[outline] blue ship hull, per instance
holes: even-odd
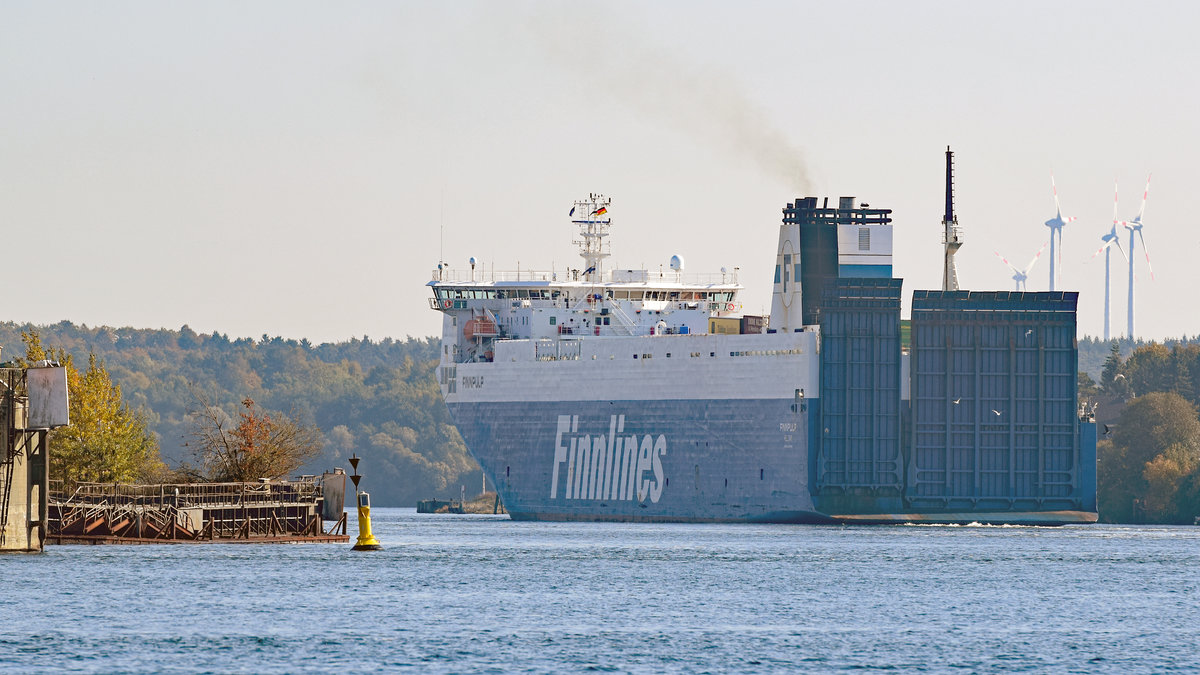
[[[921,506],[919,496],[884,492],[849,500],[814,496],[817,458],[809,449],[820,445],[820,432],[811,421],[820,418],[820,401],[767,399],[604,401],[450,403],[450,411],[461,434],[514,520],[699,522],[834,523],[980,523],[1050,525],[1095,522],[1095,509],[1080,508],[1069,500],[1055,500],[1023,508],[995,508],[983,500],[971,505]],[[1094,424],[1082,424],[1086,447],[1094,447]]]
[[[810,416],[815,400],[799,404],[780,399],[697,400],[577,401],[554,403],[450,403],[449,408],[459,430],[514,519],[706,522],[776,522],[799,523],[832,522],[815,509],[809,489]]]

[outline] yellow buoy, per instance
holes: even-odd
[[[359,532],[357,540],[352,550],[381,550],[382,547],[373,535],[371,530],[370,515],[370,506],[369,493],[364,491],[358,494],[358,505],[357,509]]]
[[[355,487],[358,502],[357,509],[359,532],[357,540],[351,550],[360,551],[382,550],[382,547],[371,532],[370,515],[370,504],[369,493],[357,491],[361,477],[356,470],[360,459],[354,455],[349,459],[354,473],[350,476]]]

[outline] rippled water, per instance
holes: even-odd
[[[410,509],[374,509],[373,525],[385,551],[355,554],[345,545],[56,546],[41,555],[0,557],[5,593],[0,608],[0,666],[5,672],[46,671],[115,672],[553,672],[585,670],[651,672],[745,672],[885,669],[974,672],[1192,672],[1200,670],[1200,528],[1086,526],[1053,528],[517,523],[498,516],[420,516]]]

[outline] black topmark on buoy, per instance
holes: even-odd
[[[370,507],[369,492],[359,492],[358,488],[361,477],[356,470],[360,459],[354,454],[349,460],[354,473],[350,477],[356,489],[357,509],[359,532],[357,540],[351,550],[362,551],[382,550],[382,547],[372,534],[370,520]]]

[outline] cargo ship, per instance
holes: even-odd
[[[513,519],[682,522],[1067,524],[1096,521],[1096,434],[1094,417],[1077,406],[1076,292],[913,291],[911,320],[901,320],[901,280],[892,277],[892,212],[842,197],[833,205],[809,196],[786,205],[779,231],[770,316],[752,316],[742,311],[740,269],[695,276],[677,255],[658,269],[610,269],[611,198],[593,193],[570,209],[581,260],[577,269],[502,271],[436,267],[429,307],[444,314],[438,383],[455,424]]]

